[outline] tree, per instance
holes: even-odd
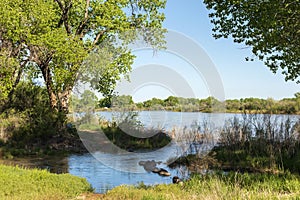
[[[281,69],[284,75],[286,80],[294,80],[300,83],[300,19],[300,4],[299,0],[229,0],[203,0],[208,9],[214,10],[209,15],[215,27],[213,29],[215,38],[227,38],[231,36],[234,40],[234,42],[243,43],[252,48],[253,54],[263,61],[270,69],[274,73]]]
[[[82,110],[87,111],[94,110],[97,104],[98,100],[97,96],[93,92],[89,90],[85,90],[81,95],[81,97],[79,101],[79,104],[85,108]]]
[[[72,89],[80,76],[86,79],[89,75],[84,76],[85,71],[80,68],[85,64],[91,64],[91,60],[85,62],[89,54],[100,55],[100,59],[105,57],[107,62],[100,63],[90,72],[97,78],[92,80],[92,86],[106,95],[110,94],[114,88],[116,81],[120,79],[121,75],[129,72],[134,58],[130,50],[125,45],[134,40],[139,34],[123,34],[136,29],[140,29],[141,37],[154,47],[159,48],[163,42],[162,38],[164,31],[161,26],[165,15],[159,11],[165,6],[165,0],[40,0],[28,0],[24,1],[14,0],[0,0],[0,44],[1,50],[0,61],[1,93],[4,97],[8,97],[19,83],[21,76],[26,74],[26,78],[31,79],[42,78],[47,89],[50,105],[53,111],[67,113]],[[151,34],[151,28],[157,28],[156,34]]]
[[[174,96],[169,96],[168,98],[164,100],[164,105],[167,106],[177,106],[179,103],[179,98]]]
[[[98,103],[98,107],[103,108],[110,108],[111,106],[111,100],[107,98],[101,98]]]
[[[231,100],[227,100],[225,101],[226,107],[227,110],[232,112],[233,111],[237,111],[241,109],[241,104],[239,100],[235,99]]]
[[[111,100],[111,106],[115,108],[129,108],[133,106],[134,106],[134,102],[133,101],[132,96],[128,95],[122,95],[118,96],[114,96]]]

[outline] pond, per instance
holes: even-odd
[[[173,169],[167,167],[166,163],[169,163],[171,159],[179,155],[183,154],[186,149],[173,142],[163,148],[150,152],[134,152],[114,151],[106,152],[96,151],[81,155],[72,155],[67,158],[62,158],[58,157],[54,158],[41,158],[23,159],[15,160],[13,164],[24,165],[30,167],[35,167],[44,168],[57,173],[64,173],[68,172],[74,175],[86,178],[91,184],[95,188],[95,192],[99,193],[103,193],[119,185],[126,184],[136,185],[143,182],[144,184],[149,185],[164,183],[168,184],[172,183],[172,177],[177,176],[187,178],[190,172],[184,167],[180,167]],[[237,116],[241,119],[242,115],[236,114],[219,114],[213,113],[209,114],[199,113],[187,113],[160,111],[143,111],[139,113],[138,118],[146,127],[159,127],[167,130],[171,130],[175,127],[191,127],[191,124],[207,122],[221,125],[225,120]],[[172,174],[169,176],[160,176],[156,173],[148,172],[145,166],[141,164],[141,161],[155,161],[156,167],[165,169]],[[114,117],[112,112],[99,112],[98,115],[110,120]],[[294,119],[299,119],[299,116],[288,116]]]
[[[167,184],[172,183],[172,176],[186,177],[185,178],[189,176],[189,171],[184,167],[172,169],[169,168],[165,165],[173,158],[184,153],[188,149],[174,143],[172,143],[161,149],[150,152],[133,152],[135,153],[118,151],[116,153],[112,151],[108,153],[100,152],[96,152],[89,154],[79,156],[77,155],[70,156],[68,162],[70,173],[78,176],[85,177],[92,185],[96,190],[96,192],[102,193],[116,186],[123,184],[132,184],[134,185],[142,182],[147,185],[150,184],[166,183]],[[145,127],[159,127],[167,131],[170,131],[174,128],[193,128],[193,125],[204,123],[215,126],[222,126],[226,120],[236,117],[240,119],[243,117],[241,114],[215,113],[179,112],[159,111],[140,111],[137,118]],[[172,175],[168,177],[163,177],[151,172],[147,172],[143,166],[139,165],[140,161],[151,161],[153,160],[161,163],[156,165],[168,170]],[[120,113],[108,112],[98,112],[97,115],[108,120],[112,120],[113,118],[120,117]],[[283,119],[288,117],[295,120],[299,119],[299,116],[295,115],[290,116],[284,115],[278,115],[273,117]],[[211,147],[205,150],[209,151]]]
[[[85,177],[89,182],[95,188],[95,192],[100,193],[104,193],[108,190],[112,188],[123,184],[127,184],[136,185],[143,182],[144,184],[149,185],[158,184],[163,183],[168,184],[172,183],[172,176],[186,177],[188,176],[188,172],[185,168],[181,168],[171,169],[163,164],[157,165],[158,167],[162,167],[170,172],[171,176],[160,176],[154,173],[145,171],[142,166],[135,166],[140,168],[144,172],[131,172],[121,171],[110,166],[105,165],[90,154],[86,154],[84,155],[74,155],[70,156],[68,161],[69,169],[69,173],[82,177]],[[137,160],[129,157],[124,157],[124,162],[118,161],[117,165],[123,165],[125,169],[127,168],[126,163],[133,161],[134,162]],[[110,154],[106,156],[113,160]]]

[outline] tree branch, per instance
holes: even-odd
[[[136,16],[135,15],[134,2],[130,1],[131,10],[132,14],[132,16]]]
[[[55,0],[53,1],[57,2],[61,10],[65,9],[63,7],[63,6],[62,2],[59,0]]]
[[[88,12],[90,1],[91,0],[87,0],[86,6],[85,19],[89,18],[88,17]]]
[[[93,45],[96,45],[99,41],[99,40],[104,34],[104,33],[108,31],[108,29],[106,30],[100,31],[96,36],[95,41],[94,39]]]
[[[88,19],[88,14],[90,2],[90,0],[87,0],[86,3],[86,7],[85,14],[84,18],[77,29],[76,34],[76,35],[81,35],[80,38],[81,36],[81,38],[84,37],[80,34],[82,34],[84,28]]]
[[[60,27],[63,23],[64,25],[66,30],[69,35],[72,33],[71,28],[69,25],[68,20],[68,15],[70,10],[72,6],[72,2],[70,0],[69,5],[67,5],[63,6],[62,2],[59,0],[55,0],[55,2],[57,2],[62,12],[62,15],[58,24],[57,27]]]

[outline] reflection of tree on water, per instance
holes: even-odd
[[[140,160],[139,165],[144,167],[144,168],[147,172],[151,172],[159,174],[161,176],[170,176],[171,174],[166,170],[157,166],[158,165],[162,163],[161,161],[156,162],[155,160],[148,160],[146,161],[141,161]]]
[[[146,160],[148,161],[141,161],[140,160],[139,165],[144,167],[144,169],[148,172],[152,172],[156,167],[157,169],[157,165],[162,163],[160,162],[161,161],[157,162],[153,160],[149,161],[151,160]]]
[[[57,174],[63,173],[67,173],[69,172],[69,168],[68,157],[64,156],[48,156],[46,157],[32,157],[16,158],[9,160],[0,160],[0,164],[10,165],[17,166],[21,166],[27,168],[34,168],[45,169],[53,173],[59,173]]]

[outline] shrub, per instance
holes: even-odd
[[[48,148],[53,143],[64,140],[64,137],[70,137],[67,135],[72,135],[73,138],[77,135],[73,128],[67,128],[64,124],[66,121],[66,117],[64,113],[56,112],[51,109],[49,105],[49,101],[46,88],[31,83],[25,82],[18,85],[12,97],[9,105],[0,117],[0,138],[4,140],[9,145],[15,148],[20,148],[33,150],[36,148]]]

